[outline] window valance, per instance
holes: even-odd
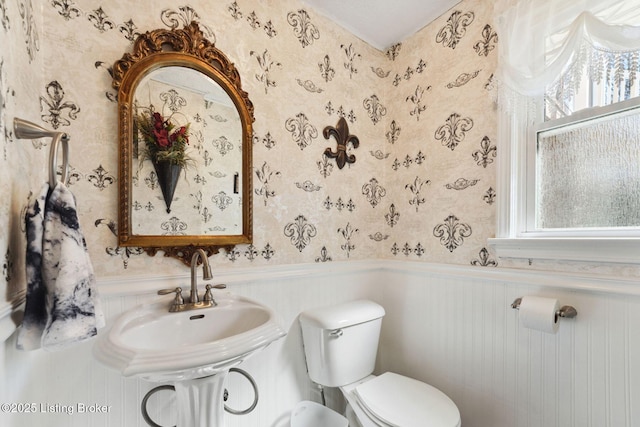
[[[518,105],[540,102],[543,95],[552,96],[560,102],[576,93],[585,75],[593,81],[601,81],[603,77],[616,90],[624,90],[624,85],[634,84],[640,75],[640,25],[640,4],[640,0],[609,1],[593,0],[503,0],[496,3],[495,24],[500,38],[499,49],[499,64],[495,78],[498,89],[498,100],[501,106],[509,110]]]

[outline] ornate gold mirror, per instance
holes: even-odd
[[[118,91],[119,127],[119,199],[118,238],[120,246],[135,246],[143,248],[152,256],[160,250],[189,264],[193,251],[202,247],[210,256],[221,248],[252,242],[252,138],[253,106],[246,92],[242,90],[239,72],[226,56],[204,37],[196,21],[182,29],[158,29],[140,35],[134,45],[132,53],[126,53],[113,66],[113,87]]]

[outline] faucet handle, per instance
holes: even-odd
[[[172,305],[183,305],[184,301],[182,295],[182,289],[181,287],[177,287],[174,289],[165,289],[157,291],[158,296],[159,295],[166,295],[172,293],[176,293],[175,298]]]
[[[204,297],[203,295],[203,300],[204,302],[208,302],[213,301],[213,299],[211,291],[212,288],[219,289],[226,289],[226,284],[221,284],[213,285],[207,284],[206,287],[206,291]]]

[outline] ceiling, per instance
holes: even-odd
[[[319,0],[302,0],[303,3],[309,6],[318,13],[322,14],[374,47],[382,51],[412,35],[456,5],[461,0]]]

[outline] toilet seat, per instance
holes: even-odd
[[[366,380],[344,390],[352,395],[362,410],[364,410],[375,425],[387,427],[460,427],[460,415],[458,409],[451,399],[439,390],[432,386],[414,379],[390,372],[387,372],[379,376]]]

